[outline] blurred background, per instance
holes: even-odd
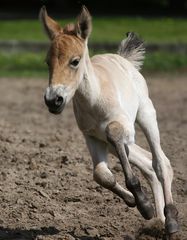
[[[83,4],[87,6],[93,17],[93,31],[89,43],[90,55],[103,52],[116,52],[119,43],[125,36],[127,31],[133,31],[139,34],[139,36],[145,40],[146,48],[146,54],[145,63],[143,69],[144,72],[187,72],[187,0],[120,0],[110,1],[104,0],[100,1],[96,0],[92,1],[87,0],[83,1],[77,0],[32,0],[28,1],[20,0],[0,0],[0,77],[47,77],[47,68],[44,62],[46,52],[48,45],[48,40],[43,31],[38,18],[38,14],[41,6],[46,5],[49,14],[63,25],[67,23],[75,20]]]

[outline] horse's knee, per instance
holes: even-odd
[[[116,146],[118,144],[129,144],[133,142],[134,142],[134,131],[133,127],[128,124],[127,123],[123,125],[119,122],[118,121],[114,121],[110,123],[109,123],[106,128],[105,130],[107,138],[107,139],[111,144]]]
[[[101,163],[97,165],[94,170],[94,180],[99,184],[104,187],[108,189],[112,189],[116,184],[116,182],[115,178],[111,172],[106,166],[105,163]]]
[[[108,141],[112,143],[113,144],[115,144],[121,142],[123,139],[124,132],[123,127],[119,122],[115,121],[114,121],[110,123],[109,123],[106,128],[106,133]]]

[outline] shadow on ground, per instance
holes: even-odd
[[[8,228],[0,227],[0,240],[35,240],[38,235],[43,236],[50,235],[54,235],[59,233],[59,229],[58,231],[55,227],[44,227],[40,229],[27,229],[29,230],[23,229],[12,229]]]

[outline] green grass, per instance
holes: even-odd
[[[5,53],[0,53],[0,64],[1,68],[0,73],[0,77],[40,77],[47,76],[47,67],[44,61],[45,57],[45,54],[43,53],[38,54],[34,53],[11,53],[13,54]]]
[[[132,31],[136,32],[147,42],[160,42],[164,43],[171,42],[169,43],[183,42],[183,43],[187,42],[187,19],[173,19],[169,18],[161,19],[156,19],[134,18],[110,18],[106,19],[99,18],[101,19],[95,19],[93,29],[92,41],[100,41],[117,42],[121,40],[124,36],[127,31]]]
[[[45,53],[35,54],[37,53],[14,53],[12,54],[0,53],[0,64],[1,68],[0,73],[0,77],[39,77],[47,77],[48,73],[47,67],[44,61],[45,57]],[[187,71],[187,56],[184,54],[173,54],[162,52],[146,54],[145,63],[144,62],[143,72],[154,72],[158,71],[163,72],[170,72],[183,71]]]
[[[120,42],[123,37],[124,39],[126,31],[135,31],[148,43],[187,43],[187,19],[183,19],[163,18],[159,19],[149,18],[138,18],[116,17],[93,17],[93,30],[90,41],[95,42]],[[20,53],[8,53],[0,53],[0,76],[19,77],[38,77],[47,76],[47,68],[44,62],[45,57],[45,53],[29,53],[24,52]],[[38,20],[17,20],[15,21],[0,21],[0,39],[5,41],[10,40],[35,41],[48,41]],[[146,54],[146,57],[143,71],[175,71],[182,70],[187,68],[187,56],[184,54],[158,52],[156,53]],[[72,22],[72,20],[67,19],[59,22],[64,25],[68,22]],[[89,51],[92,53],[95,51]]]
[[[173,72],[178,71],[182,72],[182,71],[186,72],[187,70],[187,55],[185,54],[172,53],[160,52],[154,52],[156,53],[152,53],[146,54],[146,56],[143,69],[144,71],[153,72],[157,71],[164,72]]]
[[[187,43],[187,19],[183,19],[163,18],[159,19],[149,18],[137,18],[115,17],[93,17],[93,30],[90,41],[97,42],[119,42],[125,35],[126,31],[134,31],[138,33],[146,42],[152,42],[177,43],[175,42]],[[0,36],[0,40],[9,40],[13,39],[15,40],[38,41],[48,41],[42,30],[41,25],[38,20],[17,20],[15,21],[0,21],[0,28],[1,32]],[[72,20],[65,19],[67,20],[59,22],[63,25],[68,22],[72,22]]]

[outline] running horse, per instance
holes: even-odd
[[[86,7],[83,7],[79,15],[75,24],[68,24],[63,28],[47,14],[46,8],[42,6],[39,16],[45,31],[51,41],[50,47],[46,59],[49,70],[49,85],[46,90],[44,98],[49,111],[54,114],[60,114],[71,99],[73,99],[73,108],[77,123],[85,138],[93,163],[93,175],[96,182],[105,188],[110,190],[124,200],[129,207],[136,207],[144,218],[148,220],[154,217],[156,211],[156,217],[161,219],[165,224],[165,228],[168,235],[171,236],[179,230],[177,219],[178,212],[173,202],[171,190],[173,171],[169,160],[164,153],[161,147],[155,109],[149,97],[147,86],[145,80],[139,71],[143,63],[144,51],[143,41],[138,38],[135,33],[128,33],[127,38],[122,41],[119,47],[117,54],[106,54],[96,55],[90,58],[87,44],[92,28],[92,23],[91,16]],[[119,184],[108,167],[107,160],[108,153],[115,155],[120,161],[125,177],[126,189]],[[155,212],[151,203],[142,189],[139,179],[132,171],[131,164],[139,168],[150,184],[154,196]],[[146,137],[150,147],[151,153],[147,151],[135,144],[135,121],[140,126]]]

